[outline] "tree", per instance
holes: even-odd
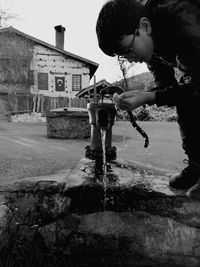
[[[1,3],[0,5],[0,28],[2,28],[8,26],[8,23],[9,21],[19,19],[19,17],[15,14],[11,12],[10,13],[10,8],[2,5]]]
[[[118,62],[120,67],[121,73],[122,71],[123,81],[123,87],[125,90],[126,92],[128,89],[127,74],[130,67],[130,66],[131,65],[127,66],[127,61],[123,58],[118,57]]]
[[[135,63],[131,63],[131,64],[125,59],[121,57],[118,57],[117,59],[122,75],[123,79],[119,82],[118,82],[115,84],[120,86],[126,91],[130,90],[129,87],[128,81],[127,78],[128,74],[133,67],[134,67]]]

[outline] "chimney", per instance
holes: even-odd
[[[56,47],[63,50],[64,48],[64,35],[65,29],[62,25],[58,25],[54,27],[55,31]]]

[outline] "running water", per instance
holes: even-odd
[[[101,139],[102,143],[103,157],[103,167],[102,165],[103,171],[103,180],[104,188],[106,188],[107,184],[107,168],[106,153],[106,129],[101,129]]]
[[[103,171],[103,179],[104,195],[104,206],[106,206],[106,194],[108,181],[107,172],[107,168],[106,151],[106,129],[102,129],[101,127],[101,139],[102,143],[103,157],[103,163],[102,167]]]

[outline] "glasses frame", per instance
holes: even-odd
[[[128,49],[126,50],[128,51],[120,55],[119,54],[117,55],[116,53],[115,57],[116,56],[120,59],[128,60],[127,59],[129,54],[132,54],[132,56],[137,56],[133,49],[134,44],[136,36],[137,29],[136,28],[134,35],[133,33],[133,37],[131,41]]]

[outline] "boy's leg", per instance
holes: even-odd
[[[198,124],[200,113],[200,102],[198,106],[192,105],[183,105],[177,107],[178,120],[182,142],[182,146],[185,152],[188,157],[188,165],[180,174],[170,178],[169,184],[174,188],[179,189],[188,189],[197,183],[200,178],[200,128]]]

